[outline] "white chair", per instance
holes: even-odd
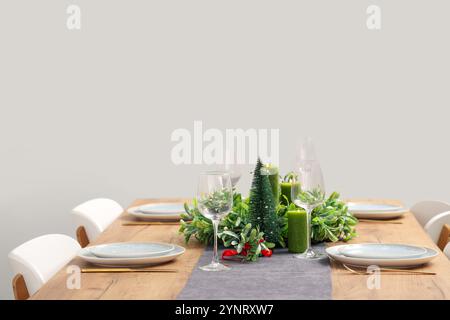
[[[410,211],[411,211],[422,226],[425,226],[428,221],[433,217],[443,212],[450,211],[450,204],[440,201],[427,200],[429,201],[424,201],[417,203],[411,207]]]
[[[14,295],[17,300],[23,300],[27,299],[33,294],[76,255],[77,251],[80,250],[80,246],[76,240],[68,236],[59,234],[50,234],[35,238],[26,242],[13,250],[8,255],[9,261],[15,275],[13,279],[13,287]]]
[[[448,243],[450,235],[450,210],[439,214],[430,219],[424,228],[427,232],[431,238],[438,246],[443,251]]]
[[[448,243],[444,249],[444,252],[448,258],[449,260],[450,258],[450,243]]]
[[[72,214],[76,230],[77,239],[82,247],[86,246],[97,238],[99,234],[103,232],[124,210],[117,202],[109,199],[93,199],[79,205],[72,210]]]

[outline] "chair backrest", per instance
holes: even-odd
[[[50,234],[35,238],[24,243],[13,250],[8,255],[9,261],[15,275],[22,274],[29,294],[32,295],[58,271],[74,257],[80,248],[80,246],[76,240],[68,236],[60,234]]]
[[[450,211],[448,211],[439,214],[430,219],[427,223],[424,228],[427,232],[433,241],[433,242],[438,243],[441,233],[442,232],[445,225],[450,225]]]
[[[450,259],[450,243],[448,243],[444,249],[444,251],[445,255],[449,258],[447,259]]]
[[[104,231],[124,210],[117,202],[109,199],[93,199],[79,205],[72,210],[72,214],[76,229],[81,226],[85,229],[88,238],[90,242],[96,239],[100,233]]]
[[[427,200],[425,201],[419,202],[412,206],[410,210],[415,216],[416,218],[422,226],[425,226],[428,221],[435,216],[443,212],[450,211],[450,204],[440,201]]]

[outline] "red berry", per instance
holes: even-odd
[[[265,249],[261,251],[262,255],[266,257],[270,257],[272,254],[272,250],[268,249]]]

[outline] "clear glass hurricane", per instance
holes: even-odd
[[[237,187],[236,186],[240,179],[242,175],[242,166],[238,164],[232,163],[233,164],[226,163],[224,166],[224,171],[230,173],[231,182],[233,187]]]
[[[219,222],[232,210],[233,202],[233,192],[230,174],[229,172],[221,171],[209,171],[201,174],[199,179],[198,192],[198,207],[201,214],[212,221],[214,232],[214,246],[213,257],[211,263],[205,266],[199,268],[205,271],[222,271],[230,269],[229,267],[222,264],[219,261],[217,237]]]
[[[300,160],[298,164],[295,180],[292,184],[291,195],[292,200],[297,206],[302,208],[306,211],[307,219],[307,248],[305,252],[294,256],[297,258],[306,259],[316,259],[324,257],[324,255],[316,252],[311,248],[311,216],[314,209],[323,203],[325,196],[325,187],[322,173],[319,162],[316,160]]]

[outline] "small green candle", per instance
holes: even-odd
[[[288,218],[288,246],[289,252],[296,253],[302,253],[306,251],[308,246],[307,213],[303,210],[296,210],[287,212]]]
[[[276,205],[279,203],[280,189],[280,185],[279,181],[280,181],[279,175],[279,171],[277,167],[269,164],[267,165],[266,165],[262,168],[261,173],[263,175],[267,175],[271,185],[272,192]]]
[[[292,182],[282,182],[281,185],[281,197],[280,199],[281,203],[287,206],[288,205],[292,202],[291,196]],[[297,184],[298,186],[298,183],[294,183]],[[287,201],[286,199],[287,197]]]
[[[290,173],[286,174],[281,183],[281,194],[280,199],[281,203],[287,206],[292,202],[291,195],[292,190],[292,186],[299,186],[299,182],[295,182],[297,181],[297,174],[293,172],[288,172]]]

